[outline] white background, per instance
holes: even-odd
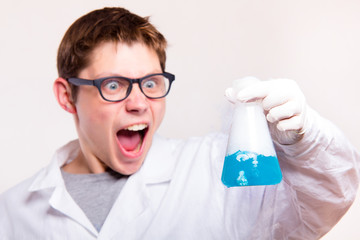
[[[339,126],[356,148],[360,148],[359,76],[360,34],[360,0],[304,0],[300,1],[278,0],[226,0],[222,1],[200,0],[127,0],[120,1],[76,0],[47,1],[43,0],[10,0],[1,2],[0,15],[0,149],[2,154],[0,160],[0,193],[18,182],[32,175],[49,162],[54,150],[76,136],[71,115],[60,109],[52,94],[52,82],[57,77],[56,64],[56,53],[58,45],[65,31],[74,20],[91,10],[105,6],[123,6],[142,16],[151,16],[152,22],[169,40],[167,70],[177,75],[171,94],[168,98],[167,115],[159,132],[163,135],[171,137],[185,137],[203,134],[220,129],[223,119],[225,104],[223,93],[235,78],[252,75],[262,79],[284,77],[296,80],[305,94],[310,105],[316,110]],[[324,239],[359,239],[360,231],[357,226],[360,220],[359,199],[343,219]]]

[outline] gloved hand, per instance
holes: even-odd
[[[287,79],[273,79],[275,80],[261,81],[257,81],[244,87],[237,93],[234,88],[228,88],[225,93],[225,95],[231,103],[237,101],[246,102],[250,102],[258,100],[261,100],[265,115],[269,123],[269,127],[272,138],[279,143],[287,145],[295,143],[302,139],[307,127],[307,106],[304,95],[295,81]]]

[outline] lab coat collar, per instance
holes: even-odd
[[[169,182],[173,173],[176,159],[171,156],[175,148],[173,144],[169,144],[169,140],[159,136],[155,135],[153,139],[152,145],[145,160],[143,165],[139,171],[130,176],[128,180],[113,207],[114,209],[108,214],[113,215],[117,212],[122,212],[123,215],[126,215],[123,220],[130,221],[137,219],[141,216],[142,221],[149,221],[148,217],[149,207],[149,197],[146,190],[147,184],[153,184]],[[51,163],[47,167],[40,171],[30,187],[28,191],[38,191],[48,189],[54,189],[49,200],[49,204],[56,209],[72,218],[81,224],[96,236],[98,236],[98,233],[82,211],[77,206],[67,191],[62,177],[60,167],[73,160],[77,155],[80,148],[78,140],[74,140],[61,148],[55,153]],[[100,235],[107,235],[114,231],[110,229],[112,225],[105,222]],[[126,226],[127,222],[119,222],[120,225]],[[130,209],[126,208],[130,205],[134,206]],[[109,219],[113,219],[111,216]]]
[[[89,231],[96,236],[98,235],[97,231],[88,219],[82,210],[80,209],[67,191],[62,176],[60,168],[66,163],[72,161],[77,156],[79,149],[79,144],[78,139],[70,142],[61,148],[55,153],[51,162],[45,169],[41,170],[28,190],[32,192],[48,189],[54,189],[49,199],[49,204],[54,208],[73,219],[83,226]]]
[[[50,164],[45,168],[40,171],[30,187],[28,191],[37,191],[42,189],[53,188],[60,185],[64,184],[60,169],[64,164],[73,160],[77,156],[79,149],[79,144],[78,140],[73,140],[56,151],[54,155]]]
[[[177,140],[170,140],[155,134],[153,138],[152,145],[148,153],[143,165],[137,173],[142,175],[145,183],[153,184],[170,181],[174,170],[175,163],[173,162],[176,160],[171,157],[173,151],[175,151],[175,146],[180,142]],[[44,169],[40,171],[40,172],[33,182],[29,189],[31,191],[35,191],[48,188],[53,188],[60,185],[63,185],[63,180],[60,169],[64,164],[73,160],[77,155],[80,148],[78,140],[73,140],[56,151],[50,164]],[[176,144],[169,144],[169,141],[172,141]]]

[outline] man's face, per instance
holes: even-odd
[[[75,120],[81,147],[81,152],[78,158],[74,160],[73,166],[78,166],[79,172],[85,172],[96,173],[103,172],[108,166],[116,171],[126,175],[134,173],[140,168],[151,145],[153,136],[162,121],[165,111],[165,99],[148,99],[140,90],[138,84],[133,84],[133,88],[130,94],[125,100],[118,102],[108,102],[102,99],[96,87],[92,86],[80,86],[77,98]],[[105,42],[94,49],[89,66],[80,72],[78,77],[91,80],[111,76],[121,76],[129,78],[140,78],[150,74],[162,72],[159,60],[155,52],[142,44],[136,43],[130,46],[122,43]]]

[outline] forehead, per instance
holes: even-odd
[[[117,75],[132,78],[138,78],[148,74],[161,72],[161,67],[159,59],[155,51],[144,44],[137,42],[132,44],[128,44],[117,42],[105,42],[98,45],[89,56],[89,64],[79,75],[86,73],[87,77],[96,78],[105,77],[111,75]]]

